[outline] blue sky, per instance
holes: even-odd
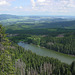
[[[75,0],[0,0],[0,14],[6,14],[21,15],[59,15],[63,16],[64,15],[71,16],[75,16]]]

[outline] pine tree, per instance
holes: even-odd
[[[71,65],[71,70],[73,75],[75,75],[75,61],[73,61]]]
[[[8,39],[6,38],[6,34],[3,32],[5,32],[3,27],[2,26],[1,24],[0,26],[0,75],[14,75],[14,69],[12,61],[11,56],[8,50],[7,49],[8,44],[9,46]]]

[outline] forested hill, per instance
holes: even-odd
[[[37,55],[36,54],[31,52],[32,51],[28,51],[24,50],[24,49],[13,42],[10,42],[6,36],[4,29],[0,24],[0,75],[75,75],[75,61],[70,65],[63,63],[57,59],[46,57],[41,56]]]
[[[5,14],[1,14],[0,16],[0,20],[4,20],[14,18],[12,19],[17,19],[22,17],[20,16],[13,15]]]
[[[0,23],[4,25],[4,27],[5,25],[8,30],[8,28],[11,29],[12,28],[16,30],[15,28],[19,29],[23,29],[22,30],[26,28],[26,29],[29,28],[64,28],[71,29],[75,29],[75,17],[66,17],[62,16],[64,17],[58,16],[53,17],[55,16],[21,16],[11,15],[7,14],[9,15],[3,14],[1,15],[0,16]]]
[[[6,34],[4,33],[4,29],[0,24],[0,75],[13,75],[15,71],[14,66],[13,68],[13,63],[11,57],[11,53],[10,55],[8,48],[9,50],[10,44],[10,43],[8,39],[6,38]]]
[[[15,30],[21,30],[30,29],[34,29],[39,28],[37,29],[42,28],[60,28],[71,29],[75,29],[75,21],[65,21],[63,22],[55,22],[47,23],[49,22],[39,23],[29,23],[31,22],[27,23],[19,23],[8,26],[6,26],[7,31],[8,29]]]
[[[73,21],[64,21],[58,22],[46,23],[47,22],[41,23],[42,25],[43,26],[39,25],[41,26],[37,26],[37,28],[62,28],[71,29],[75,29],[75,20]]]

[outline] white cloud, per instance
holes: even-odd
[[[32,6],[34,10],[37,9],[35,10],[43,11],[56,12],[68,12],[70,10],[68,9],[75,8],[75,0],[38,0],[34,1],[36,0],[31,0],[32,2]]]
[[[47,0],[36,0],[39,2],[45,2]]]
[[[22,9],[24,7],[21,6],[18,8]]]
[[[7,5],[7,6],[11,4],[5,0],[0,0],[0,6],[2,6]]]
[[[33,0],[31,0],[32,4],[33,9],[35,6],[35,1]]]
[[[17,7],[17,6],[14,8],[19,9],[23,9],[23,7],[21,6]]]
[[[75,0],[70,0],[70,4],[69,2],[68,7],[75,8]]]

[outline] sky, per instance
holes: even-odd
[[[20,15],[59,15],[64,16],[62,15],[67,16],[75,16],[75,0],[0,0],[0,14],[5,14]]]

